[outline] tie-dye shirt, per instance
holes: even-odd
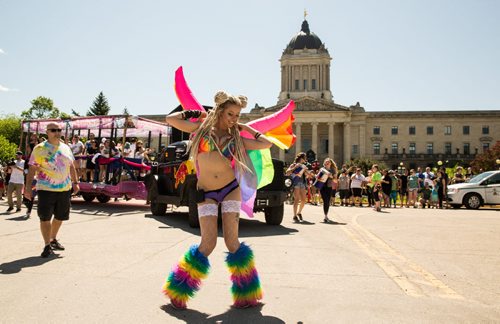
[[[42,190],[60,192],[71,190],[72,185],[71,181],[70,168],[74,161],[74,157],[69,146],[61,142],[58,147],[56,147],[47,141],[45,141],[35,146],[30,158],[29,164],[38,167],[38,171],[36,173],[37,182],[36,187],[37,190]]]

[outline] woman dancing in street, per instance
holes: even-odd
[[[203,195],[198,203],[198,211],[201,234],[201,241],[199,245],[193,245],[185,254],[170,274],[163,287],[163,291],[169,297],[173,308],[185,309],[188,299],[194,296],[203,279],[207,276],[210,266],[208,258],[216,246],[218,231],[217,222],[219,205],[221,205],[224,241],[229,251],[225,260],[231,274],[234,307],[241,308],[256,306],[262,295],[258,274],[255,268],[253,252],[250,247],[238,239],[239,217],[241,205],[241,191],[239,185],[240,180],[235,174],[241,175],[245,172],[251,172],[246,151],[269,148],[272,144],[260,133],[248,125],[238,123],[241,111],[247,105],[247,98],[243,96],[232,96],[223,91],[218,91],[215,96],[215,107],[208,113],[197,110],[187,110],[169,115],[166,120],[170,125],[182,131],[193,133],[190,155],[195,164],[198,178],[198,196]],[[240,131],[246,131],[252,135],[253,139],[240,137]],[[192,119],[200,118],[196,122]]]

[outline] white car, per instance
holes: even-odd
[[[500,170],[496,171],[488,171],[480,174],[470,179],[468,182],[450,185],[448,187],[448,192],[447,192],[449,204],[454,208],[460,208],[463,204],[469,209],[477,209],[484,205],[500,205]]]

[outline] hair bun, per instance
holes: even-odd
[[[216,105],[220,105],[226,102],[229,98],[230,97],[229,94],[224,91],[218,91],[215,95],[214,100]]]
[[[247,97],[243,95],[239,95],[238,98],[241,104],[241,108],[245,108],[247,105],[248,98]]]

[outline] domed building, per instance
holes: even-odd
[[[266,108],[257,106],[241,118],[243,123],[275,112],[283,107],[292,99],[296,102],[294,129],[297,138],[294,147],[284,152],[273,145],[272,156],[290,163],[297,153],[302,151],[312,153],[320,162],[326,157],[332,157],[339,166],[343,163],[355,158],[365,157],[384,162],[390,168],[397,169],[402,163],[407,167],[434,165],[438,160],[449,161],[451,165],[458,163],[467,165],[476,155],[493,146],[500,138],[500,111],[439,111],[368,112],[358,103],[347,106],[334,102],[331,86],[331,68],[332,58],[325,44],[320,37],[311,31],[308,21],[304,20],[299,31],[287,44],[280,58],[281,70],[281,87],[276,105]]]

